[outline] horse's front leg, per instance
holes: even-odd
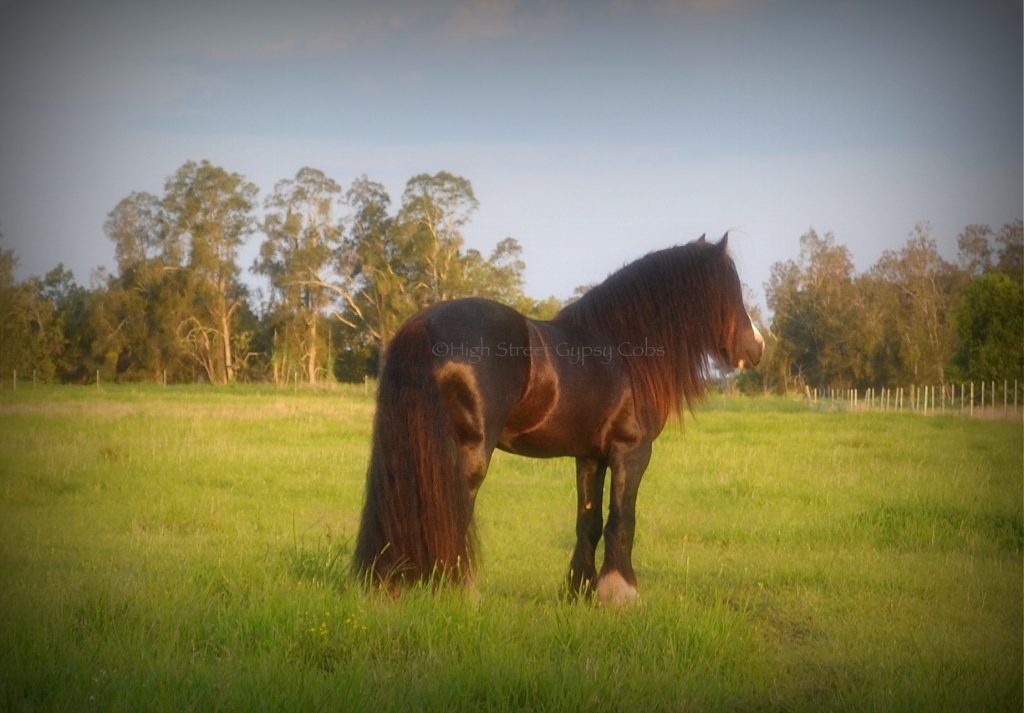
[[[568,595],[571,600],[581,595],[588,596],[592,594],[596,578],[595,551],[602,534],[603,514],[602,503],[604,482],[608,464],[604,461],[586,458],[577,458],[577,522],[576,529],[577,541],[570,565],[568,577]]]
[[[605,542],[605,558],[596,589],[600,605],[622,606],[636,603],[638,596],[636,586],[637,582],[631,559],[636,520],[635,509],[640,482],[651,456],[651,443],[646,443],[628,451],[614,454],[610,462],[612,473],[609,514],[604,532]]]

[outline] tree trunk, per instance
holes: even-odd
[[[308,355],[308,360],[307,367],[309,383],[312,386],[316,384],[317,378],[316,369],[317,371],[317,317],[315,311],[311,314],[308,332],[309,336]]]
[[[231,328],[230,311],[224,310],[221,316],[221,332],[223,349],[224,367],[224,384],[231,383],[235,380],[234,367],[232,360],[231,335]]]

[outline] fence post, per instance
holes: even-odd
[[[973,418],[974,412],[974,402],[975,394],[974,381],[971,381],[970,394],[969,417]]]

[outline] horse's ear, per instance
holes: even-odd
[[[705,244],[706,242],[706,233],[700,236],[695,242],[697,243],[695,244]]]
[[[728,244],[728,239],[729,235],[727,231],[721,239],[717,244],[717,246],[721,252],[725,252],[727,248]]]

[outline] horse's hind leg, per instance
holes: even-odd
[[[467,552],[472,556],[475,551],[475,537],[472,526],[472,518],[477,492],[485,477],[493,448],[487,442],[483,400],[478,386],[475,372],[471,365],[457,362],[449,362],[436,369],[435,376],[444,399],[444,404],[453,427],[459,475],[465,480],[463,484],[469,529],[461,535],[466,538]],[[474,562],[462,563],[464,577],[467,582],[471,581]]]
[[[577,468],[577,489],[578,499],[576,532],[577,542],[570,565],[568,577],[568,597],[575,598],[582,594],[589,597],[593,592],[594,584],[596,580],[595,551],[602,534],[602,506],[603,486],[607,469],[607,463],[596,459],[578,458],[576,462]]]

